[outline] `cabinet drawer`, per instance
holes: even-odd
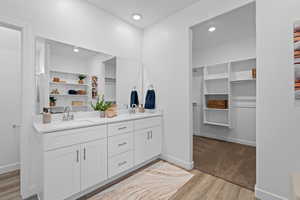
[[[44,135],[44,150],[47,151],[49,150],[63,147],[86,142],[99,139],[106,138],[107,136],[106,126],[104,125],[102,126],[96,126],[92,127],[75,129],[69,130],[61,131],[50,133]]]
[[[108,173],[109,177],[112,177],[129,169],[133,167],[133,151],[128,151],[128,152],[109,158],[108,165]]]
[[[108,136],[112,136],[121,134],[131,132],[133,131],[133,122],[131,121],[129,122],[125,122],[113,124],[109,124],[108,127]]]
[[[136,130],[148,128],[158,126],[162,125],[161,124],[161,117],[154,117],[152,118],[148,118],[139,120],[135,120],[135,128]]]
[[[130,134],[124,134],[111,137],[109,137],[108,142],[108,152],[109,156],[113,156],[121,153],[126,152],[130,150],[132,150],[133,138],[133,133],[128,133]]]

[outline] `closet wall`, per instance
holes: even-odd
[[[255,16],[255,4],[252,3],[197,25],[192,28],[193,38],[193,89],[193,123],[194,135],[210,137],[254,146],[256,141],[256,111],[255,100],[256,86],[255,81],[245,81],[237,83],[231,83],[231,93],[233,97],[231,113],[231,120],[232,124],[230,128],[208,125],[203,125],[203,114],[202,110],[203,106],[202,98],[203,90],[203,66],[211,65],[219,63],[225,63],[233,61],[243,60],[249,58],[256,58]],[[208,32],[209,26],[214,26],[217,28],[215,32]],[[257,64],[253,61],[253,68]]]

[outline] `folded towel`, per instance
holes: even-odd
[[[294,42],[296,42],[300,41],[300,37],[294,37]]]
[[[137,107],[139,104],[138,94],[136,90],[134,90],[131,92],[130,103],[130,107],[133,107],[134,103]]]
[[[295,32],[294,35],[294,37],[300,37],[300,32]]]
[[[300,55],[300,51],[299,50],[295,50],[294,53],[294,55]]]
[[[155,92],[152,88],[151,90],[148,90],[146,96],[145,105],[145,109],[155,109]]]

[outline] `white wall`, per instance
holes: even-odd
[[[191,64],[190,27],[250,2],[250,0],[228,0],[224,1],[212,0],[202,0],[185,9],[146,29],[144,35],[143,58],[143,62],[150,79],[156,86],[158,101],[158,107],[164,109],[165,131],[163,149],[163,155],[169,160],[188,168],[192,166],[192,95],[192,75]]]
[[[252,58],[256,57],[256,41],[255,37],[250,37],[252,38],[246,38],[238,40],[232,40],[228,41],[228,40],[222,44],[217,46],[213,46],[209,48],[196,50],[193,51],[193,66],[197,67],[200,66],[220,63],[224,63],[229,61],[233,61],[240,60],[247,58]]]
[[[21,75],[21,32],[11,29],[0,27],[0,71],[1,77],[0,81],[1,101],[0,107],[1,113],[0,128],[1,126],[0,137],[0,174],[4,173],[9,171],[18,169],[20,160],[19,157],[19,128],[14,129],[12,126],[14,124],[19,124],[20,118],[20,103],[21,91],[20,87]]]
[[[21,191],[24,198],[37,192],[39,183],[38,170],[38,166],[41,161],[35,156],[35,152],[39,152],[36,134],[32,127],[32,116],[34,112],[34,101],[35,97],[34,92],[34,36],[39,36],[59,41],[112,55],[133,59],[140,59],[142,36],[142,31],[98,9],[82,0],[3,0],[0,4],[0,21],[11,21],[20,24],[26,25],[25,36],[25,44],[26,50],[24,53],[24,61],[26,69],[23,73],[23,109],[22,124],[23,150],[24,173],[22,176],[22,187]]]
[[[294,92],[293,45],[293,22],[300,19],[300,14],[299,9],[300,5],[300,1],[294,0],[277,1],[261,0],[257,0],[257,48],[258,62],[257,81],[258,85],[257,98],[257,178],[257,194],[264,199],[282,199],[287,198],[290,190],[289,177],[290,173],[300,171],[299,147],[300,141],[299,127],[300,111],[300,107],[295,107]],[[267,195],[267,193],[275,194],[273,196]]]

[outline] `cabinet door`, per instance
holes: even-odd
[[[149,142],[147,147],[148,149],[149,157],[151,158],[160,154],[161,154],[162,148],[162,133],[161,128],[162,127],[158,126],[150,129],[150,137]]]
[[[76,145],[74,146],[68,147],[46,152],[44,159],[44,200],[62,200],[76,193],[80,192],[80,146]]]
[[[134,150],[135,154],[134,152],[135,158],[134,156],[135,161],[135,165],[136,165],[140,164],[147,160],[149,156],[148,149],[148,145],[150,137],[150,130],[148,129],[143,129],[145,130],[140,130],[135,132],[134,141],[134,146],[135,146]]]
[[[107,139],[104,139],[100,140],[94,141],[84,144],[81,145],[81,189],[84,190],[101,182],[107,179]]]

